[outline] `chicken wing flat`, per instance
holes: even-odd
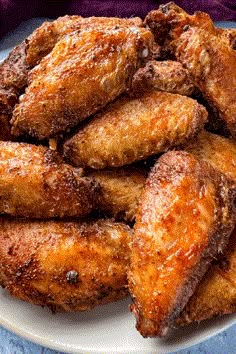
[[[72,216],[85,216],[91,211],[95,201],[97,188],[97,184],[89,179],[80,177],[79,171],[68,165],[64,164],[56,153],[45,147],[22,143],[6,142],[0,142],[0,213],[4,213],[17,216],[36,218],[42,218]]]
[[[184,307],[215,256],[225,248],[234,225],[235,218],[233,204],[236,188],[232,183],[206,163],[197,160],[189,153],[177,151],[173,151],[165,154],[158,160],[147,180],[138,209],[132,246],[131,263],[131,270],[129,274],[129,285],[134,303],[131,308],[137,319],[137,328],[144,337],[163,336]]]
[[[59,41],[49,55],[43,58],[39,64],[31,72],[28,86],[24,95],[20,97],[20,101],[14,110],[12,122],[13,126],[13,134],[18,135],[26,134],[41,139],[48,138],[67,131],[84,119],[99,110],[129,88],[133,75],[141,64],[143,59],[147,58],[151,52],[153,38],[151,32],[143,28],[133,27],[108,30],[92,30],[72,33]]]
[[[25,41],[11,51],[9,55],[0,65],[0,122],[1,126],[0,133],[0,140],[8,140],[12,139],[10,132],[10,121],[12,114],[13,109],[18,100],[19,95],[23,92],[25,87],[27,83],[28,67],[26,63],[26,55],[25,51],[26,45]]]
[[[224,254],[210,269],[196,290],[181,314],[177,321],[180,325],[186,325],[192,322],[205,320],[220,315],[234,313],[236,312],[236,231],[234,230],[231,236],[230,241]]]
[[[140,199],[142,190],[144,186],[148,173],[147,169],[141,168],[125,167],[127,168],[109,169],[92,171],[89,175],[94,178],[97,183],[101,186],[101,189],[98,206],[99,210],[112,217],[119,220],[122,219],[129,222],[133,222],[135,219],[138,203]]]
[[[132,232],[129,227],[121,223],[115,223],[108,220],[102,220],[94,222],[34,221],[11,220],[1,219],[0,224],[0,282],[13,296],[37,305],[47,306],[66,311],[82,311],[90,309],[97,305],[119,300],[128,294],[127,281],[127,270],[129,262],[130,248],[130,243]]]
[[[64,152],[67,159],[73,164],[77,166],[88,166],[92,168],[99,169],[107,167],[116,167],[129,164],[135,161],[144,159],[148,156],[166,151],[168,149],[183,143],[196,135],[203,127],[207,119],[207,113],[205,108],[192,99],[184,96],[172,94],[164,92],[151,91],[138,98],[133,99],[128,97],[124,97],[113,104],[100,113],[86,126],[65,143]]]
[[[50,53],[53,48],[58,41],[64,36],[76,31],[93,28],[97,29],[102,27],[107,28],[122,27],[135,26],[140,27],[144,25],[141,19],[137,17],[127,19],[112,17],[92,17],[84,18],[80,16],[67,16],[60,17],[52,22],[47,21],[43,23],[40,27],[35,30],[28,39],[27,44],[27,53],[26,57],[27,63],[30,67],[33,67],[40,62],[43,57]]]
[[[188,152],[192,153],[198,159],[206,161],[210,164],[217,170],[224,174],[230,179],[236,182],[236,144],[234,140],[210,133],[206,131],[202,131],[195,140],[183,148]]]
[[[227,130],[232,136],[236,137],[236,53],[229,41],[222,35],[222,31],[215,28],[213,23],[208,15],[203,13],[198,12],[191,16],[187,14],[181,9],[174,4],[170,3],[161,7],[157,10],[149,13],[145,21],[150,27],[155,35],[156,40],[161,42],[182,64],[189,72],[192,78],[194,84],[201,92],[206,100],[218,114],[222,122],[222,129]]]

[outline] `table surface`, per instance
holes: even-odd
[[[190,348],[176,352],[175,354],[197,354],[201,353],[212,354],[236,354],[236,324],[227,330],[221,333],[216,336]],[[0,326],[0,354],[49,354],[55,354],[60,352],[48,349],[28,341],[7,330]],[[0,41],[0,60],[4,58],[11,48],[20,42],[45,20],[43,19],[33,19],[24,23],[15,31],[14,31]]]

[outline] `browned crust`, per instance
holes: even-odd
[[[48,306],[54,309],[66,311],[82,311],[91,309],[95,306],[118,300],[127,295],[127,270],[129,262],[130,243],[132,232],[129,227],[121,223],[115,223],[109,220],[69,222],[59,221],[30,221],[1,218],[0,223],[0,282],[13,296],[37,305]]]
[[[129,276],[129,286],[134,302],[131,308],[137,318],[137,328],[144,337],[163,336],[184,307],[215,256],[225,248],[234,225],[235,219],[234,203],[236,190],[234,185],[205,162],[199,162],[191,154],[176,151],[167,153],[161,157],[148,178],[139,207],[134,237],[131,260],[131,270]],[[178,216],[181,215],[181,224]],[[186,235],[183,239],[181,235]]]
[[[77,166],[86,166],[97,169],[109,167],[119,167],[148,157],[155,154],[160,153],[184,143],[195,137],[203,127],[207,119],[207,112],[204,107],[197,103],[197,101],[185,96],[152,90],[146,93],[141,97],[134,99],[125,96],[109,106],[105,109],[69,140],[64,145],[64,154],[68,161]]]
[[[85,216],[91,211],[95,203],[98,191],[98,185],[91,179],[81,177],[80,172],[69,165],[63,163],[56,152],[45,147],[21,143],[5,142],[0,142],[0,212],[12,215],[36,218],[63,217],[68,216]]]

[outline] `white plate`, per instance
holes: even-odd
[[[52,314],[48,309],[35,306],[13,298],[7,294],[6,290],[0,289],[0,324],[6,328],[23,337],[43,346],[54,349],[66,352],[81,353],[101,353],[118,354],[125,353],[129,354],[134,353],[138,354],[165,353],[176,351],[191,346],[211,337],[226,329],[236,322],[236,315],[226,316],[220,319],[208,321],[199,325],[194,325],[173,331],[166,339],[146,339],[142,338],[135,328],[135,322],[133,316],[128,310],[129,298],[115,303],[98,307],[90,312],[78,313],[63,313]]]
[[[46,347],[60,351],[84,354],[100,353],[117,354],[149,354],[156,353],[161,354],[179,350],[201,342],[221,332],[236,323],[236,315],[232,315],[208,321],[198,325],[194,325],[174,331],[165,339],[145,339],[135,330],[135,321],[128,309],[130,299],[99,307],[89,312],[84,313],[62,314],[52,314],[48,309],[34,306],[16,299],[8,295],[6,291],[0,288],[0,325],[21,336],[31,341]],[[7,37],[0,44],[2,59],[10,49]],[[11,45],[16,45],[19,40],[18,36],[19,32],[15,31],[11,34]],[[219,27],[236,27],[236,22],[232,23],[219,23]],[[30,21],[30,26],[38,26],[37,18],[35,23]],[[14,44],[13,36],[16,40]]]

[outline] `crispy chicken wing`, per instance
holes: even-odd
[[[236,313],[236,230],[234,230],[231,236],[230,241],[224,254],[218,261],[214,263],[202,281],[197,288],[190,300],[177,320],[178,324],[185,325],[197,321],[197,322],[208,319],[214,316],[232,313]]]
[[[184,96],[163,92],[151,91],[136,99],[132,99],[128,97],[124,97],[116,102],[100,113],[86,126],[65,143],[64,151],[67,159],[73,164],[77,166],[87,166],[98,169],[110,166],[116,167],[131,163],[138,160],[144,159],[151,155],[163,152],[185,142],[196,135],[202,128],[207,119],[207,113],[205,108],[192,99]]]
[[[76,31],[93,28],[97,29],[102,27],[107,28],[121,27],[136,26],[140,27],[144,25],[140,18],[136,17],[128,19],[112,17],[92,17],[84,18],[80,16],[69,16],[67,15],[59,18],[52,22],[47,21],[43,23],[40,27],[35,30],[28,39],[27,44],[27,54],[26,59],[29,66],[32,67],[39,63],[44,56],[51,52],[56,43],[64,36]]]
[[[108,220],[102,220],[95,222],[33,221],[15,220],[2,219],[0,221],[0,282],[13,296],[38,305],[47,306],[66,311],[81,311],[90,309],[97,305],[103,304],[120,299],[128,294],[127,283],[127,268],[129,263],[130,243],[132,232],[129,227],[121,223],[115,223]]]
[[[148,174],[148,170],[141,168],[127,167],[125,168],[99,170],[90,172],[89,175],[95,179],[101,187],[101,189],[98,206],[99,210],[116,219],[123,219],[129,222],[133,222],[135,219],[138,203],[140,199],[142,190],[144,186]]]
[[[143,28],[133,27],[108,30],[97,29],[73,33],[62,38],[55,46],[49,55],[43,58],[39,64],[30,72],[30,84],[14,110],[12,122],[13,126],[13,134],[18,135],[28,134],[39,139],[48,138],[67,131],[84,119],[99,110],[129,88],[133,75],[141,64],[142,60],[148,58],[151,49],[153,38],[151,32]]]
[[[131,308],[137,319],[137,328],[144,337],[164,335],[171,324],[185,306],[214,257],[225,248],[234,225],[235,219],[233,205],[236,188],[232,183],[206,163],[199,161],[192,155],[185,152],[173,151],[163,155],[153,169],[148,178],[138,209],[132,247],[131,262],[131,270],[129,274],[129,285],[134,303]]]
[[[160,61],[150,60],[144,68],[140,68],[135,74],[132,83],[132,90],[134,94],[141,94],[148,89],[153,88],[156,90],[179,94],[189,96],[193,94],[195,88],[189,75],[187,70],[178,62],[169,60],[164,61]]]
[[[12,139],[10,132],[10,121],[12,114],[13,109],[18,100],[19,95],[23,92],[25,87],[27,83],[28,67],[26,63],[26,43],[24,40],[20,45],[16,47],[11,51],[9,55],[0,65],[0,122],[1,126],[0,133],[0,140],[8,140]]]
[[[191,153],[196,157],[201,160],[207,161],[209,163],[216,169],[227,176],[229,178],[236,182],[236,144],[234,140],[210,133],[206,131],[202,131],[198,136],[195,141],[193,141],[184,148],[187,151]]]
[[[42,218],[72,216],[85,216],[91,211],[94,205],[98,187],[96,183],[90,179],[80,177],[80,172],[69,165],[63,163],[56,153],[45,147],[21,143],[5,142],[0,142],[0,213],[4,213],[12,215],[37,218]]]
[[[175,55],[175,56],[189,72],[192,78],[194,85],[200,90],[207,101],[218,114],[222,122],[222,127],[227,130],[235,137],[236,133],[236,53],[231,42],[224,37],[221,30],[215,28],[213,23],[208,15],[200,12],[198,12],[191,16],[187,14],[173,3],[170,3],[161,7],[157,10],[149,13],[145,21],[152,30],[155,35],[156,40],[164,46]]]

